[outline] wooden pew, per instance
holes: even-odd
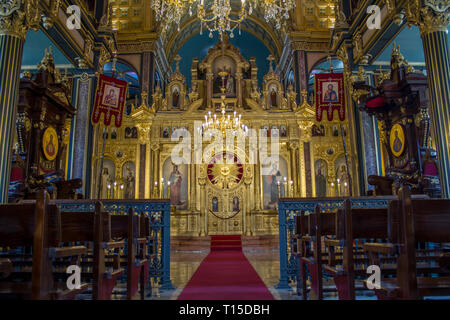
[[[322,270],[322,264],[324,261],[324,255],[322,251],[322,237],[335,234],[334,233],[335,212],[320,214],[320,207],[316,205],[314,213],[307,216],[307,219],[303,218],[301,223],[303,224],[302,228],[304,235],[302,238],[302,245],[303,249],[302,256],[300,259],[300,270],[302,282],[302,295],[305,300],[307,296],[306,275],[306,270],[309,271],[311,278],[311,287],[310,294],[312,299],[323,299]],[[306,221],[308,221],[308,226],[306,229]]]
[[[12,298],[41,300],[50,299],[72,299],[78,294],[87,291],[87,284],[83,284],[78,288],[70,290],[65,283],[56,286],[53,280],[52,263],[56,258],[64,258],[76,256],[87,253],[87,247],[59,247],[62,238],[61,223],[61,217],[58,207],[49,204],[49,194],[44,190],[40,190],[36,202],[32,204],[22,204],[0,205],[0,247],[32,247],[32,256],[31,277],[30,281],[14,282],[10,280],[16,273],[14,259],[2,258],[2,265],[9,271],[5,272],[6,277],[0,281],[0,298]]]
[[[127,263],[127,299],[132,300],[138,291],[140,291],[140,299],[145,300],[145,287],[148,280],[148,261],[146,258],[144,250],[148,241],[148,232],[142,231],[141,234],[140,227],[141,225],[145,227],[150,225],[145,220],[145,216],[140,217],[130,207],[128,215],[115,215],[111,216],[111,238],[126,239],[127,243],[127,251],[126,255]],[[144,238],[140,237],[144,234]]]
[[[113,271],[108,270],[106,260],[105,250],[109,250],[124,247],[124,241],[111,241],[111,215],[104,211],[102,203],[97,201],[95,207],[95,212],[62,212],[61,216],[62,236],[63,243],[78,242],[87,242],[92,243],[92,249],[91,254],[85,257],[84,261],[88,261],[87,265],[91,267],[92,272],[83,272],[83,277],[92,280],[92,300],[110,300],[113,290],[118,279],[125,271],[118,266],[113,264]]]
[[[427,257],[427,261],[431,259],[437,263],[434,270],[430,272],[423,272],[421,265],[417,264],[420,252],[416,247],[417,242],[429,242],[443,244],[450,242],[450,200],[431,199],[433,200],[413,199],[409,188],[401,187],[399,194],[399,201],[393,202],[389,209],[389,221],[388,230],[391,243],[384,245],[375,245],[367,244],[366,249],[369,253],[373,264],[377,264],[381,255],[388,253],[396,254],[397,261],[397,277],[393,279],[382,279],[380,289],[374,289],[379,299],[421,299],[426,296],[441,296],[450,295],[450,260],[448,252],[442,251]],[[431,276],[427,274],[437,274],[438,276]]]
[[[343,254],[342,266],[335,266],[328,264],[324,266],[324,270],[332,274],[337,288],[340,300],[355,300],[356,296],[355,291],[355,279],[356,275],[366,275],[366,268],[355,270],[355,263],[366,262],[365,256],[357,258],[354,256],[365,252],[358,252],[359,248],[355,248],[354,240],[375,239],[387,240],[387,221],[388,212],[387,208],[369,209],[352,209],[350,199],[344,200],[344,209],[339,209],[335,216],[336,221],[335,224],[335,240],[329,240],[325,242],[331,252],[341,246]],[[395,272],[391,268],[390,273]]]

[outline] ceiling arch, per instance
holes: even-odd
[[[256,9],[254,9],[252,15],[247,16],[241,24],[241,29],[251,34],[260,40],[267,48],[274,57],[278,60],[281,55],[283,46],[282,42],[283,37],[280,31],[273,28],[273,26],[266,23],[260,12]],[[168,59],[169,63],[171,63],[179,50],[190,38],[200,33],[201,29],[201,25],[195,13],[191,16],[187,14],[181,22],[179,32],[178,30],[178,26],[171,26],[164,38],[166,55]],[[239,37],[239,30],[234,30],[235,37]],[[238,11],[234,10],[231,15],[237,15]],[[203,33],[209,33],[209,31],[203,29]]]

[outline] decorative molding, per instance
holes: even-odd
[[[25,41],[26,34],[29,29],[36,31],[39,29],[41,18],[41,13],[42,11],[39,4],[39,0],[0,0],[0,35],[8,35],[18,37]]]

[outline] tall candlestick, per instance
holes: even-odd
[[[291,179],[290,184],[290,197],[292,197],[293,199],[294,195],[294,189],[293,182]]]
[[[281,196],[281,192],[280,181],[277,181],[278,196],[279,199]]]
[[[170,186],[171,182],[169,180],[167,184],[168,185],[168,189],[167,187],[168,193],[168,198],[170,201]]]
[[[159,182],[155,181],[153,192],[153,198],[156,199],[158,198],[158,191],[159,193],[158,187],[158,183]]]

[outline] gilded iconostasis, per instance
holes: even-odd
[[[109,132],[107,136],[102,177],[102,197],[124,199],[171,198],[173,234],[195,236],[221,234],[269,235],[278,233],[277,205],[279,197],[324,197],[351,194],[344,151],[344,140],[350,153],[350,169],[354,172],[352,154],[353,146],[348,135],[348,116],[341,122],[336,111],[332,121],[326,118],[317,122],[314,102],[308,94],[309,87],[298,97],[293,70],[289,71],[285,81],[276,71],[275,58],[270,54],[261,62],[251,57],[247,60],[235,45],[225,36],[223,41],[217,40],[202,59],[195,58],[189,62],[179,55],[175,57],[172,71],[166,82],[160,81],[159,74],[155,72],[153,94],[142,91],[128,99],[123,128]],[[233,132],[245,132],[244,144],[238,144],[238,133],[233,138],[235,145],[228,145],[224,131],[222,148],[217,148],[217,138],[209,135],[207,129],[221,129],[222,118],[225,123],[240,123]],[[101,153],[101,143],[96,142],[91,163],[97,164]],[[97,191],[95,164],[92,172],[92,192]],[[264,65],[266,73],[258,76],[258,65]],[[99,126],[94,133],[99,138],[103,129]],[[133,65],[124,59],[118,63]],[[255,141],[248,133],[255,132]],[[186,69],[191,70],[190,74],[181,73]],[[173,155],[183,154],[179,160]],[[133,75],[131,68],[126,73]],[[357,190],[357,181],[353,188]]]

